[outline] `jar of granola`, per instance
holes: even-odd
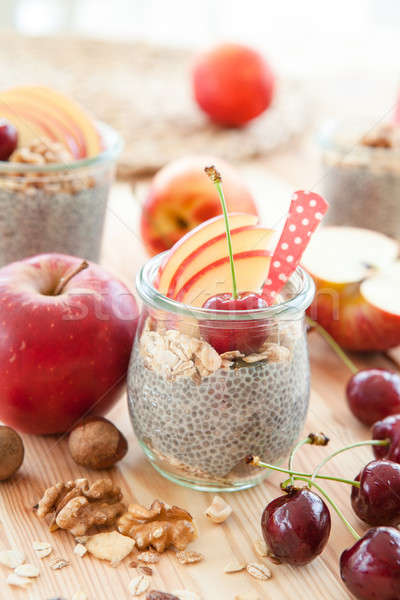
[[[309,363],[304,318],[304,312],[311,302],[315,288],[310,277],[299,268],[286,284],[278,303],[265,309],[241,311],[215,311],[187,306],[160,294],[153,284],[164,255],[158,255],[150,260],[137,275],[137,290],[144,304],[132,353],[128,376],[128,404],[134,431],[145,453],[155,468],[168,479],[199,490],[230,491],[252,487],[266,477],[267,471],[245,464],[245,457],[252,453],[271,463],[279,464],[287,457],[303,428],[309,402]],[[247,338],[250,330],[259,347],[247,354],[238,350],[232,350],[220,355],[207,340],[213,327],[221,331],[221,325],[240,336],[245,326]]]
[[[329,204],[329,210],[324,219],[324,225],[345,225],[365,228],[378,231],[396,239],[400,239],[400,126],[392,123],[384,123],[371,128],[371,123],[362,119],[354,119],[341,122],[332,122],[327,124],[321,133],[320,140],[322,149],[323,173],[321,180],[322,192]]]
[[[98,123],[105,149],[98,155],[87,159],[75,160],[67,149],[59,143],[43,138],[34,141],[27,147],[18,148],[8,161],[0,162],[0,266],[39,253],[56,252],[75,255],[93,261],[99,260],[104,220],[110,188],[114,178],[115,163],[122,146],[120,136],[109,127]]]

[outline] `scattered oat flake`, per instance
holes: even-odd
[[[145,592],[146,592],[150,584],[150,579],[147,575],[141,574],[136,577],[132,579],[130,583],[128,588],[130,593],[135,596],[139,596]]]
[[[15,549],[11,549],[9,550],[4,550],[0,551],[0,564],[9,568],[14,569],[25,562],[25,555],[22,551]]]
[[[152,551],[147,551],[139,553],[136,557],[138,561],[150,564],[155,564],[159,562],[160,558],[160,554],[156,552]]]
[[[152,568],[146,565],[142,565],[144,566],[139,566],[138,569],[140,572],[146,575],[151,576],[153,575],[153,571]]]
[[[204,560],[204,555],[198,552],[194,551],[179,551],[181,552],[177,552],[176,557],[179,563],[182,564],[192,564],[197,563],[203,560]]]
[[[236,358],[240,358],[244,356],[241,352],[237,350],[232,350],[234,351],[228,351],[221,354],[220,355],[221,359],[225,359],[230,360]]]
[[[37,554],[40,558],[44,558],[48,556],[52,551],[52,547],[48,542],[44,542],[34,541],[32,545],[33,548]]]
[[[264,540],[260,538],[257,538],[254,542],[254,548],[256,553],[261,557],[266,557],[269,555],[267,546]]]
[[[176,590],[172,592],[172,595],[176,596],[179,600],[201,600],[200,596],[197,594],[191,591],[183,590]]]
[[[263,580],[264,581],[270,579],[272,575],[271,572],[267,566],[261,563],[249,563],[246,568],[248,573],[253,577],[259,580]]]
[[[34,565],[27,563],[25,564],[20,565],[14,569],[14,573],[19,576],[22,577],[35,578],[39,576],[40,572],[38,567]]]
[[[18,587],[24,588],[33,582],[30,578],[29,578],[18,576],[18,575],[14,573],[10,573],[7,578],[7,584],[10,585]]]
[[[226,573],[231,574],[229,573],[234,573],[242,571],[246,568],[246,563],[241,562],[233,560],[225,566],[224,571]]]
[[[259,595],[255,592],[253,592],[249,591],[251,592],[247,592],[235,596],[234,600],[260,600],[260,599]]]
[[[50,564],[50,568],[54,570],[58,570],[70,565],[70,563],[68,560],[61,558],[56,558],[52,560]]]
[[[207,509],[205,513],[206,517],[212,521],[217,524],[223,523],[232,513],[232,508],[222,497],[218,496],[214,496],[213,500],[211,504]]]
[[[87,550],[85,546],[83,544],[79,543],[75,546],[74,551],[74,553],[82,558],[87,552]]]

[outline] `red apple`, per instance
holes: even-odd
[[[225,196],[229,212],[238,212],[258,215],[254,199],[250,191],[234,168],[222,160],[214,157],[200,155],[182,158],[170,163],[161,169],[154,177],[142,209],[141,224],[141,232],[143,241],[149,254],[153,255],[171,248],[183,235],[201,223],[222,213],[219,197],[215,187],[204,172],[204,167],[211,164],[216,164],[222,175]]]
[[[241,126],[263,113],[270,105],[273,97],[275,86],[275,77],[270,67],[261,54],[253,49],[242,45],[230,43],[221,45],[202,53],[198,56],[193,69],[193,88],[195,98],[200,107],[214,122],[226,126]]]
[[[104,414],[116,401],[124,383],[137,322],[138,312],[136,301],[125,285],[115,279],[99,266],[89,263],[88,267],[70,278],[82,262],[79,258],[58,254],[43,254],[14,263],[0,269],[0,420],[20,431],[37,434],[61,433],[68,430],[83,416],[89,413]]]
[[[380,233],[364,229],[348,227],[323,227],[316,232],[303,256],[302,264],[315,280],[317,292],[309,311],[312,318],[320,323],[336,340],[344,348],[357,351],[376,351],[385,350],[400,344],[400,299],[397,291],[400,287],[400,261],[396,260],[399,249],[398,242]]]

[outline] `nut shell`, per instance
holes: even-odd
[[[117,428],[108,420],[102,417],[89,416],[80,422],[72,431],[69,437],[69,450],[74,461],[78,464],[94,470],[108,469],[124,457],[128,448],[127,440]]]
[[[24,457],[24,448],[22,440],[19,434],[11,428],[6,426],[0,426],[0,481],[6,480],[14,474],[21,467]]]

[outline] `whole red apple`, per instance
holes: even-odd
[[[187,232],[203,222],[222,213],[221,207],[217,191],[204,172],[204,167],[211,164],[216,164],[223,177],[225,196],[229,212],[240,212],[258,215],[254,199],[250,191],[236,170],[223,160],[214,157],[198,155],[185,157],[171,162],[157,172],[152,182],[142,209],[141,222],[141,235],[146,248],[150,255],[157,254],[170,248]]]
[[[132,344],[137,324],[138,311],[135,299],[126,287],[100,267],[91,263],[78,274],[82,259],[59,254],[44,254],[13,263],[0,270],[0,420],[20,431],[37,434],[63,433],[87,413],[104,414],[117,399],[124,383]]]
[[[193,69],[193,87],[195,99],[200,107],[214,122],[226,126],[241,126],[263,113],[270,105],[273,97],[275,86],[275,77],[269,65],[260,53],[249,47],[237,44],[230,43],[221,45],[202,53],[198,56]]]

